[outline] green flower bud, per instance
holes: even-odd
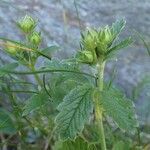
[[[84,34],[81,42],[83,46],[83,49],[90,51],[94,51],[96,47],[96,44],[97,34],[96,30],[89,28],[88,29],[85,34]]]
[[[100,42],[101,40],[101,42],[106,44],[107,45],[108,45],[112,42],[113,38],[113,36],[111,32],[111,30],[109,26],[105,26],[107,27],[102,28],[99,33],[99,38],[98,36],[99,40]]]
[[[29,38],[28,36],[29,42],[30,42],[34,45],[38,46],[41,42],[42,38],[41,39],[41,34],[38,32],[32,32],[29,36]]]
[[[19,48],[16,47],[20,46],[9,41],[8,40],[5,44],[5,51],[13,55],[16,55],[19,49]]]
[[[97,55],[100,56],[104,54],[105,54],[105,53],[107,50],[107,45],[106,44],[99,41],[97,44]]]
[[[19,27],[24,33],[28,33],[32,32],[36,25],[36,21],[31,17],[27,15],[19,21],[18,20],[17,24]]]
[[[97,53],[99,56],[105,54],[106,50],[107,52],[108,47],[110,47],[113,41],[113,36],[111,32],[111,28],[108,26],[105,27],[100,29],[100,30],[98,34],[97,48],[97,52],[99,53]]]
[[[80,60],[83,64],[84,63],[92,64],[94,59],[93,56],[92,52],[90,51],[85,50],[83,51],[79,51],[76,56],[77,58],[78,60],[79,58],[79,62]]]

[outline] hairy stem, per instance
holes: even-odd
[[[106,146],[105,137],[103,125],[103,110],[100,105],[99,101],[97,98],[96,106],[96,110],[95,114],[96,118],[97,125],[98,123],[100,137],[101,147],[102,150],[106,150],[107,149]],[[97,85],[99,89],[99,91],[102,91],[103,89],[103,85],[104,73],[105,63],[104,61],[100,61],[98,64],[97,68],[98,74],[98,85]]]

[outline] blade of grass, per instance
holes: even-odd
[[[140,33],[135,30],[132,30],[136,33],[137,37],[139,37],[141,39],[143,43],[147,50],[149,57],[150,55],[150,47],[147,43],[144,38]]]

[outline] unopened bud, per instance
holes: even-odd
[[[111,30],[109,26],[107,26],[105,27],[100,30],[99,39],[102,43],[109,44],[111,42],[112,42],[113,37],[111,33]]]
[[[82,63],[92,63],[94,58],[93,59],[93,55],[91,51],[85,51],[87,50],[78,52],[77,57]]]
[[[27,15],[26,16],[17,22],[17,24],[21,30],[25,33],[29,33],[32,32],[36,25],[36,21],[31,17]]]
[[[84,33],[84,38],[82,40],[82,44],[84,49],[88,51],[94,51],[96,47],[96,40],[97,36],[96,38],[97,34],[95,30],[91,28],[88,28],[85,34]]]
[[[31,36],[30,34],[28,38],[30,42],[34,45],[38,46],[41,42],[42,38],[41,39],[41,34],[38,32],[33,32],[32,34],[31,32]]]

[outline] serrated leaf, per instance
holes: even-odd
[[[71,71],[78,70],[78,65],[76,63],[72,63],[66,62],[64,59],[63,61],[57,60],[51,60],[53,61],[48,61],[45,65],[44,67],[50,70],[64,70],[68,71],[66,70]]]
[[[27,100],[25,105],[23,109],[24,109],[22,116],[23,114],[23,116],[27,115],[32,112],[39,109],[45,105],[50,101],[48,95],[44,92],[43,91],[38,94],[33,95],[32,97]]]
[[[50,91],[52,95],[54,101],[58,101],[58,99],[60,103],[61,102],[64,96],[71,90],[78,85],[81,85],[85,83],[88,83],[86,79],[87,78],[85,78],[82,76],[81,76],[74,74],[70,74],[67,73],[63,74],[56,74],[54,77],[53,75],[49,81],[50,85],[50,89],[51,89]]]
[[[132,131],[138,126],[137,121],[135,116],[135,112],[134,107],[132,101],[128,99],[119,91],[113,88],[108,89],[110,90],[104,90],[100,95],[100,103],[103,107],[106,112],[106,114],[110,116],[121,129],[127,131]]]
[[[112,28],[111,29],[113,36],[114,34],[115,39],[120,33],[125,26],[126,22],[124,19],[120,19],[122,20],[117,20],[116,22],[112,24]]]
[[[77,133],[79,133],[83,130],[84,126],[85,123],[89,120],[90,114],[91,114],[93,110],[92,93],[92,88],[90,85],[84,84],[86,85],[78,86],[69,92],[70,93],[65,96],[62,103],[58,106],[58,110],[60,111],[56,118],[56,123],[57,129],[59,133],[62,140],[70,139],[74,139],[76,137]]]
[[[122,41],[113,47],[108,50],[107,55],[113,52],[115,52],[126,47],[130,45],[133,41],[131,37],[128,38]]]
[[[62,143],[62,142],[57,143],[57,144],[54,148],[54,150],[96,150],[95,146],[93,145],[90,146],[89,144],[82,139],[80,138],[78,138],[74,141],[69,141],[69,140]]]
[[[4,76],[4,75],[8,74],[7,71],[8,69],[8,71],[12,71],[16,68],[18,67],[18,63],[9,63],[11,64],[7,64],[5,65],[0,67],[0,77]]]
[[[12,134],[16,132],[16,130],[12,120],[10,116],[9,112],[8,112],[5,110],[1,108],[0,109],[0,133]]]

